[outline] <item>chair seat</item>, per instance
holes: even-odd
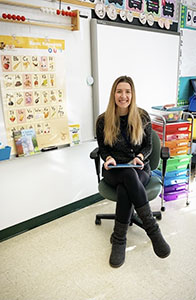
[[[160,178],[156,176],[151,176],[149,183],[147,184],[145,188],[147,193],[148,200],[150,201],[154,199],[161,193],[162,187],[162,183]]]
[[[156,198],[160,193],[162,188],[162,184],[160,178],[156,176],[151,176],[149,183],[146,185],[145,189],[147,193],[148,200],[150,201]],[[105,183],[104,179],[102,179],[99,184],[98,188],[101,195],[105,198],[113,201],[117,201],[117,196],[116,189],[106,183]]]

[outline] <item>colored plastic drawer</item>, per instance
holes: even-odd
[[[168,186],[176,184],[184,183],[188,183],[188,181],[189,177],[187,176],[180,176],[174,179],[175,178],[165,178],[164,182],[164,186]]]
[[[185,133],[168,134],[165,135],[165,139],[164,140],[167,141],[177,140],[188,139],[189,137],[189,133],[187,132],[183,132]],[[163,141],[163,133],[162,132],[158,132],[157,130],[157,133],[160,139]]]
[[[171,148],[169,149],[180,147],[188,147],[190,143],[189,139],[183,139],[181,140],[177,140],[167,141],[165,142],[165,146]]]
[[[190,130],[189,132],[190,127],[190,123],[188,122],[186,122],[182,121],[184,122],[179,122],[171,124],[166,124],[165,127],[165,138],[163,135],[163,124],[153,123],[152,121],[152,128],[156,131],[158,135],[161,140],[170,141],[185,139],[189,139],[190,135]]]
[[[177,184],[188,183],[189,177],[187,173],[187,171],[185,174],[175,177],[169,177],[165,176],[164,181],[164,186],[168,186]],[[154,172],[153,170],[153,176],[157,175],[158,176],[161,178],[161,176],[157,173],[156,169]]]
[[[169,124],[165,125],[165,129],[166,135],[170,134],[185,133],[189,133],[190,122],[177,122],[177,123]],[[159,124],[155,123],[152,122],[152,127],[155,131],[159,132],[163,132],[163,124]]]
[[[167,141],[165,142],[165,146],[170,148],[170,154],[171,156],[182,155],[190,153],[190,149],[189,146],[190,142],[189,139],[182,139],[184,140],[179,140]]]
[[[171,157],[167,162],[166,172],[168,172],[178,170],[187,169],[190,162],[192,155],[190,154],[186,154],[188,155],[183,155]],[[158,169],[161,170],[162,170],[162,161],[161,161],[159,166]]]
[[[169,172],[166,172],[165,177],[165,179],[169,178],[174,179],[177,177],[182,176],[188,176],[189,172],[189,170],[187,169],[183,169],[185,170],[177,170]],[[154,170],[155,173],[160,177],[162,176],[162,172],[159,170]]]
[[[173,156],[184,155],[189,153],[190,148],[186,146],[184,147],[170,148],[170,155]]]
[[[165,186],[164,189],[164,193],[175,192],[185,190],[183,191],[188,191],[188,184],[186,183],[179,183],[181,184],[176,184],[169,186]]]
[[[188,197],[188,191],[180,191],[178,192],[164,193],[163,197],[165,201],[170,201],[182,199],[187,199]]]

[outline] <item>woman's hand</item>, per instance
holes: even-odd
[[[132,163],[135,165],[141,165],[141,168],[138,168],[142,170],[144,166],[144,164],[142,160],[142,158],[141,160],[138,156],[136,157],[132,160]]]
[[[112,165],[116,166],[116,162],[114,158],[110,157],[109,156],[106,160],[106,162],[104,164],[104,168],[107,170],[109,170],[108,165]]]

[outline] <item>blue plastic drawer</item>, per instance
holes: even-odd
[[[164,180],[164,186],[170,186],[175,184],[188,183],[189,177],[188,175],[181,175],[177,177],[167,177],[169,178],[165,177]],[[158,171],[156,170],[152,172],[152,176],[159,176],[160,179],[162,177],[156,173]]]
[[[187,176],[180,176],[176,178],[165,178],[164,182],[164,186],[168,186],[176,184],[184,183],[188,183],[189,177]]]

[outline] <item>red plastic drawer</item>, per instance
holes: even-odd
[[[165,127],[166,135],[169,134],[187,133],[189,133],[190,122],[178,122],[178,123],[170,124],[166,124]],[[159,132],[163,132],[163,124],[152,123],[152,127],[155,131]]]
[[[170,134],[166,134],[165,137],[165,141],[180,140],[184,139],[188,139],[189,137],[189,133],[187,132],[188,133],[184,133]],[[162,132],[158,132],[157,130],[157,133],[160,139],[163,140],[163,134]]]

